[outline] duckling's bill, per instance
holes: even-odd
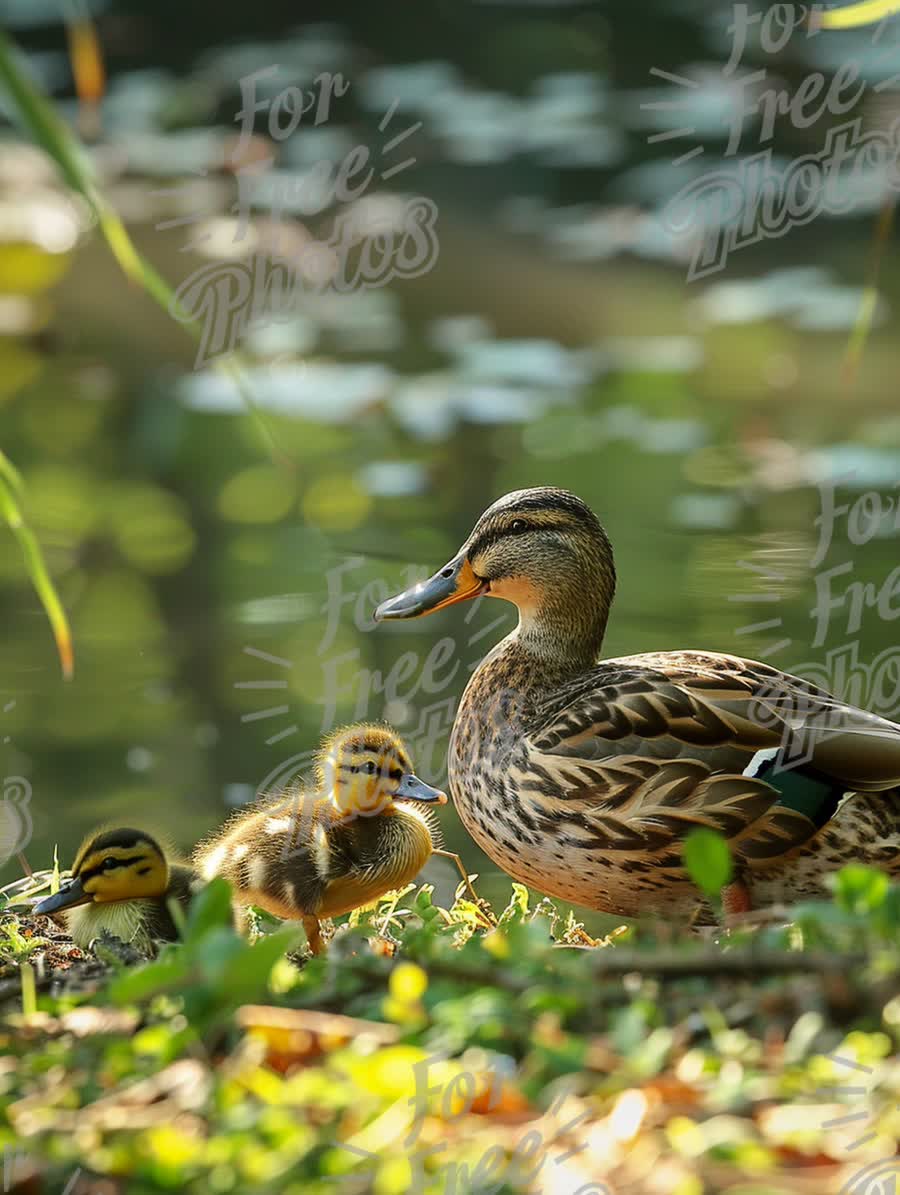
[[[412,618],[431,613],[457,603],[469,600],[488,592],[489,583],[476,575],[465,553],[461,553],[432,577],[381,603],[377,608],[374,615],[376,621]]]
[[[89,902],[93,899],[92,894],[85,891],[80,878],[76,878],[62,885],[56,893],[42,899],[33,906],[32,912],[36,914],[48,915],[63,910],[76,907]]]
[[[412,773],[408,773],[403,776],[395,793],[397,799],[411,800],[441,804],[446,804],[448,800],[447,795],[442,791],[429,785]]]

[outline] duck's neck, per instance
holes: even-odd
[[[560,627],[521,617],[518,626],[489,652],[472,675],[462,700],[462,709],[472,711],[477,720],[490,724],[498,720],[505,722],[526,716],[528,711],[561,685],[584,673],[597,662],[602,641],[602,631],[596,626],[593,634],[572,634],[573,626],[569,624],[569,634],[563,635]]]
[[[546,677],[553,676],[552,684],[584,672],[595,664],[600,657],[609,611],[609,602],[589,605],[585,603],[565,602],[556,603],[551,599],[536,608],[520,607],[518,626],[510,638],[515,640],[518,649],[533,659],[535,666]]]

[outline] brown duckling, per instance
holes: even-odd
[[[389,728],[364,724],[339,730],[326,740],[318,760],[316,789],[300,787],[275,797],[269,797],[236,815],[197,848],[194,865],[206,881],[219,874],[230,881],[240,916],[240,907],[253,904],[281,918],[302,920],[313,953],[323,950],[320,920],[351,911],[411,882],[435,850],[433,819],[415,803],[446,803],[446,795],[417,778],[403,743]]]

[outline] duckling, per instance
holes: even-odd
[[[809,682],[766,664],[723,653],[678,649],[602,660],[600,654],[616,583],[612,544],[592,509],[574,494],[552,486],[507,493],[484,512],[452,561],[427,580],[380,605],[376,620],[415,618],[485,594],[517,605],[520,623],[474,670],[458,707],[449,747],[450,784],[462,822],[486,853],[512,876],[548,894],[618,915],[708,918],[682,860],[683,840],[696,827],[710,827],[730,840],[736,876],[721,894],[726,913],[828,895],[827,874],[850,862],[864,862],[900,880],[900,725],[847,704]]]
[[[61,886],[58,892],[39,901],[33,908],[34,913],[49,915],[61,913],[75,945],[87,949],[93,940],[106,934],[113,935],[143,953],[153,953],[155,940],[171,941],[178,939],[178,930],[169,907],[172,899],[185,911],[200,881],[190,867],[165,852],[157,840],[145,831],[125,827],[98,830],[87,836],[77,851],[71,870],[71,878]]]
[[[222,829],[199,846],[194,857],[196,868],[206,881],[219,874],[231,882],[237,906],[256,905],[280,918],[301,919],[313,954],[324,950],[320,921],[352,910],[412,881],[435,851],[433,818],[413,806],[411,802],[446,803],[446,794],[416,778],[404,744],[389,728],[361,723],[338,731],[326,740],[317,760],[315,790],[300,786],[237,813]]]

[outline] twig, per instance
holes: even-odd
[[[846,973],[867,963],[867,955],[858,953],[848,955],[805,952],[739,950],[724,952],[714,951],[692,954],[671,952],[653,953],[614,948],[603,952],[590,961],[594,976],[620,976],[631,973],[642,973],[665,979],[689,976],[746,976],[750,978],[801,973]]]
[[[744,977],[749,979],[790,974],[854,974],[868,960],[864,954],[841,955],[837,954],[741,950],[690,954],[668,951],[659,953],[610,948],[595,953],[587,962],[593,979],[620,978],[630,974],[639,974],[669,981],[695,977]],[[517,994],[534,987],[535,978],[513,975],[499,967],[484,967],[442,959],[429,961],[425,966],[430,973],[473,983],[501,988]],[[384,980],[389,972],[361,958],[356,960],[355,971]],[[583,950],[587,948],[560,945],[559,950]]]
[[[467,872],[460,857],[457,853],[435,848],[432,854],[451,860],[458,870],[463,880],[472,902],[482,915],[488,928],[496,925],[496,919],[491,911],[490,916],[484,906],[488,902],[483,902],[473,887],[472,879]]]

